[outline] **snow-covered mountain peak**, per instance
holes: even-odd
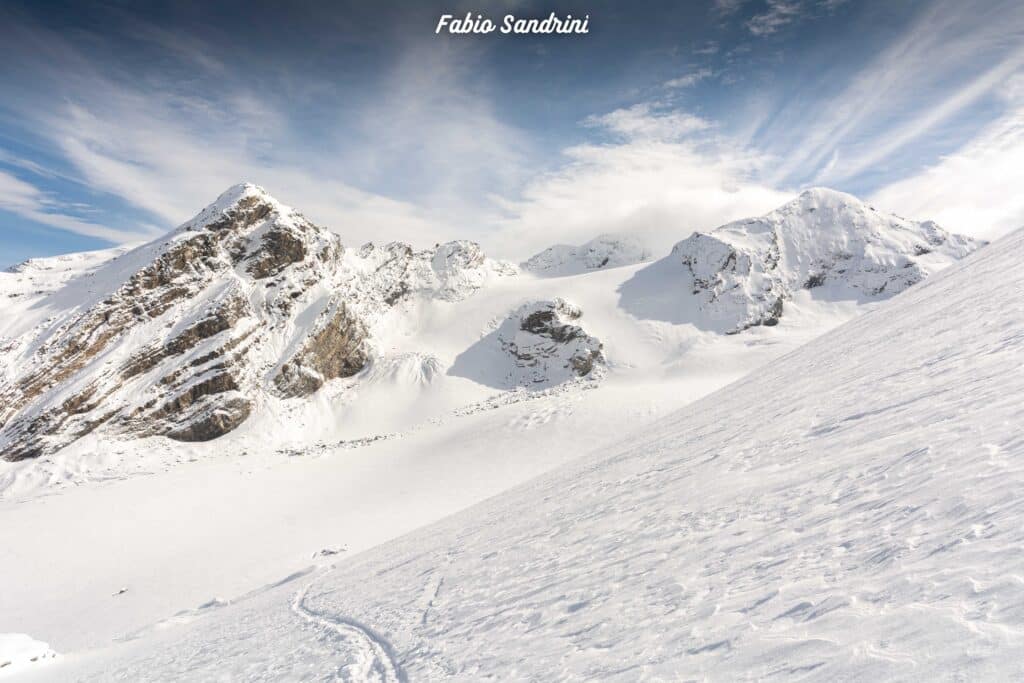
[[[211,203],[200,211],[191,219],[180,226],[178,231],[202,229],[215,224],[217,220],[247,207],[261,205],[269,212],[273,211],[283,216],[289,216],[294,210],[280,203],[261,186],[248,182],[242,182],[230,187],[223,192]]]
[[[878,211],[851,195],[823,188],[813,188],[765,216],[732,222],[707,233],[697,232],[674,246],[669,259],[684,266],[689,277],[688,286],[699,308],[695,320],[700,325],[726,332],[736,332],[751,326],[777,324],[786,302],[800,289],[815,290],[814,296],[829,299],[863,300],[897,294],[985,243],[944,231],[932,222],[920,223]]]
[[[581,245],[554,245],[533,256],[522,264],[522,269],[544,277],[556,277],[574,275],[595,270],[636,264],[649,260],[653,255],[635,236],[605,233]]]
[[[456,302],[465,299],[494,279],[515,275],[518,269],[512,264],[487,257],[478,243],[466,240],[457,240],[436,245],[429,249],[417,250],[402,241],[379,245],[369,242],[347,257],[347,266],[360,276],[348,280],[346,285],[352,297],[367,302],[367,312],[382,312],[400,303],[417,298]]]

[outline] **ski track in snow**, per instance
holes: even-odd
[[[292,611],[304,620],[326,631],[335,633],[352,648],[356,660],[350,668],[356,669],[347,680],[386,683],[404,683],[406,678],[400,667],[393,658],[390,643],[367,627],[353,620],[314,610],[306,606],[306,598],[310,585],[308,584],[295,594],[291,604]]]

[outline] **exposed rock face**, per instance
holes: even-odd
[[[820,188],[804,192],[797,199],[762,217],[735,222],[708,233],[696,233],[676,245],[668,258],[682,265],[690,277],[690,293],[710,326],[732,334],[755,325],[776,325],[785,311],[784,302],[800,289],[814,290],[814,296],[860,300],[897,294],[985,243],[944,231],[931,222],[920,223],[880,213],[849,195]]]
[[[603,234],[594,239],[579,246],[565,245],[555,245],[533,256],[522,264],[522,269],[543,277],[554,277],[574,275],[600,269],[617,267],[645,262],[653,258],[651,253],[635,236]]]
[[[51,452],[96,429],[141,436],[162,435],[185,441],[210,440],[235,428],[251,414],[258,394],[266,388],[262,368],[272,363],[282,335],[294,334],[296,317],[318,303],[336,285],[343,251],[338,237],[273,199],[255,185],[239,185],[227,191],[215,203],[168,236],[138,248],[88,274],[96,292],[10,344],[11,359],[0,387],[0,454],[12,461]],[[347,309],[340,303],[331,309],[339,313],[299,344],[301,350],[288,362],[319,378],[312,391],[326,379],[357,371],[367,360],[359,321],[341,316]],[[73,279],[64,289],[77,287]]]
[[[362,271],[363,276],[350,281],[352,295],[361,300],[381,301],[388,306],[394,306],[415,296],[452,302],[463,300],[495,278],[516,275],[517,269],[512,264],[487,258],[477,243],[464,240],[459,240],[437,245],[432,249],[416,251],[409,244],[394,242],[379,246],[369,242],[360,248],[355,266]]]
[[[281,394],[288,397],[309,395],[319,389],[326,380],[351,376],[362,370],[368,359],[365,345],[367,334],[363,323],[348,311],[343,303],[335,302],[322,317],[322,324],[307,337],[300,350],[284,363],[274,378],[274,385]]]
[[[502,349],[512,358],[514,368],[510,375],[512,386],[544,387],[562,383],[568,380],[589,375],[598,363],[603,363],[602,344],[598,339],[587,334],[577,323],[583,314],[579,308],[561,299],[528,303],[515,310],[497,330],[497,337]]]
[[[413,297],[454,302],[468,297],[493,278],[516,273],[515,267],[488,259],[474,242],[457,241],[419,252],[399,242],[347,253],[337,236],[273,199],[258,186],[243,184],[231,188],[197,216],[163,238],[130,250],[62,258],[87,264],[41,301],[57,314],[0,341],[3,352],[0,381],[0,457],[11,461],[48,454],[95,430],[125,436],[163,436],[184,441],[208,441],[240,426],[263,402],[311,395],[332,379],[354,376],[366,367],[374,353],[371,323]],[[6,289],[29,292],[34,272],[61,268],[59,259],[28,263],[4,277],[24,279],[26,286]]]

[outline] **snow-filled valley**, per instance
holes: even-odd
[[[1020,675],[1008,653],[1021,648],[1020,515],[1009,495],[1019,478],[1013,430],[1020,408],[1021,280],[1011,264],[1024,248],[1018,235],[953,265],[982,245],[934,226],[883,214],[842,193],[812,189],[769,215],[686,237],[663,259],[620,237],[545,251],[518,267],[459,241],[419,250],[400,244],[352,246],[250,185],[240,185],[167,237],[134,249],[38,260],[0,276],[3,421],[0,441],[0,584],[0,631],[59,655],[19,669],[57,680],[262,679],[657,679],[793,676],[931,678],[930,673]]]

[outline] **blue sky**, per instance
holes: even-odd
[[[909,217],[934,219],[953,229],[991,238],[1024,223],[1024,4],[1014,1],[709,0],[705,2],[458,2],[446,3],[146,3],[5,2],[0,7],[0,267],[27,258],[150,238],[175,227],[236,181],[254,181],[353,243],[402,239],[420,244],[467,236],[500,253],[520,256],[555,241],[582,241],[604,231],[634,231],[659,249],[696,230],[771,208],[806,186],[824,185],[848,191]],[[433,29],[441,12],[492,15],[590,14],[591,34],[584,36],[436,36]]]

